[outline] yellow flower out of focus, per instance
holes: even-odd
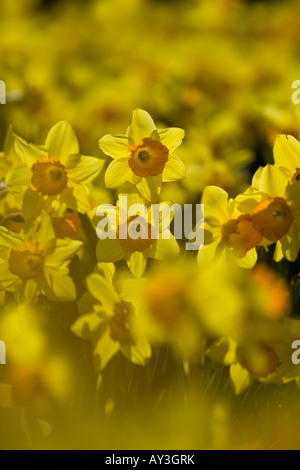
[[[59,301],[71,301],[76,299],[76,291],[75,286],[69,274],[68,266],[71,260],[82,246],[82,242],[65,239],[56,239],[50,216],[43,212],[39,230],[35,232],[21,230],[20,235],[10,231],[0,226],[0,242],[2,246],[0,253],[0,283],[4,289],[10,292],[16,292],[24,302],[29,302],[41,293],[52,300]]]
[[[291,183],[283,172],[276,166],[268,165],[258,170],[254,176],[252,182],[252,188],[236,198],[239,210],[253,212],[252,220],[253,226],[264,238],[262,244],[269,245],[275,242],[276,246],[274,257],[275,261],[280,261],[284,257],[290,261],[295,261],[298,255],[300,246],[300,187],[297,182]]]
[[[117,292],[112,283],[114,273],[114,269],[111,265],[103,268],[105,273],[109,274],[106,279],[102,274],[98,273],[91,274],[87,279],[88,294],[87,292],[79,303],[81,315],[72,327],[72,332],[84,339],[92,341],[94,352],[94,357],[97,371],[102,371],[114,355],[119,351],[131,362],[141,365],[145,365],[149,360],[151,356],[151,349],[148,341],[139,328],[140,314],[135,303],[128,302]],[[101,263],[97,270],[101,272]]]

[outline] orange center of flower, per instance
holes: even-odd
[[[126,301],[122,301],[114,305],[114,316],[110,320],[109,324],[110,330],[110,335],[113,340],[114,341],[118,342],[122,345],[134,345],[136,341],[131,330],[131,327],[134,316],[134,308],[132,304]]]
[[[32,187],[43,195],[52,196],[58,195],[64,190],[67,185],[68,180],[64,165],[57,161],[52,157],[48,158],[43,156],[35,163],[34,163],[31,169],[32,171],[32,177],[31,181]]]
[[[190,288],[187,280],[183,278],[179,278],[175,275],[170,275],[162,274],[151,279],[146,283],[144,294],[151,316],[162,326],[167,329],[172,329],[179,326],[193,311],[192,305],[189,299]]]
[[[255,268],[251,273],[251,279],[254,281],[257,293],[262,309],[262,313],[268,318],[272,320],[278,320],[287,315],[290,310],[291,303],[290,294],[290,289],[288,283],[279,275],[265,265],[259,264]]]
[[[222,227],[222,237],[224,242],[226,246],[233,249],[237,257],[242,258],[246,255],[248,251],[255,247],[257,244],[261,242],[263,238],[261,234],[256,230],[254,228],[252,224],[252,218],[250,214],[240,216],[238,219],[232,219],[225,223]]]
[[[133,253],[136,252],[142,252],[144,251],[155,243],[156,239],[151,239],[152,225],[145,220],[140,217],[136,216],[131,216],[127,221],[120,224],[117,237],[118,241],[125,252]],[[133,239],[130,235],[131,228],[140,235],[137,239]],[[120,238],[120,233],[126,234],[127,238],[125,239]]]
[[[291,181],[293,182],[298,181],[300,181],[300,168],[296,168],[296,171]]]
[[[281,198],[268,198],[260,203],[254,210],[254,214],[252,219],[253,227],[263,235],[267,239],[273,242],[280,240],[283,236],[287,234],[293,221],[294,220],[290,209],[285,199]]]
[[[42,248],[37,241],[30,241],[32,242],[22,243],[15,248],[11,250],[9,261],[9,270],[14,274],[21,278],[24,282],[25,281],[36,278],[38,276],[42,273],[44,264],[45,256]]]
[[[69,238],[74,240],[78,239],[81,227],[81,223],[79,218],[77,214],[72,212],[68,212],[65,217],[53,217],[52,222],[56,237],[59,238]]]
[[[129,157],[129,166],[135,175],[142,177],[153,176],[160,175],[163,171],[168,160],[169,154],[168,148],[164,146],[161,142],[153,140],[152,138],[144,138],[142,142],[133,146],[129,147],[130,156]]]

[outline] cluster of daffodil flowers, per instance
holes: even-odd
[[[28,143],[9,126],[1,159],[1,217],[0,236],[1,340],[6,343],[9,374],[5,383],[0,386],[0,398],[7,409],[19,405],[34,412],[40,432],[46,437],[52,433],[51,410],[53,405],[69,408],[75,384],[78,380],[65,354],[49,352],[51,337],[42,321],[43,316],[54,317],[52,327],[57,335],[66,335],[66,324],[61,328],[61,318],[66,314],[68,335],[76,338],[75,357],[88,345],[97,379],[94,392],[105,398],[104,412],[109,416],[119,405],[114,391],[107,392],[107,386],[115,388],[108,375],[120,364],[130,363],[139,370],[146,369],[153,376],[160,355],[171,354],[164,367],[172,369],[176,363],[186,380],[191,380],[196,369],[205,370],[209,364],[223,363],[234,392],[239,395],[257,383],[266,384],[300,383],[300,368],[291,362],[291,345],[300,338],[300,322],[290,317],[295,301],[288,280],[261,260],[269,260],[281,267],[284,259],[292,266],[298,257],[300,246],[300,142],[291,136],[278,135],[274,148],[274,163],[258,169],[249,188],[232,200],[221,187],[207,186],[203,191],[204,219],[201,225],[204,232],[204,244],[194,257],[180,249],[181,243],[160,220],[157,236],[152,237],[151,205],[164,203],[161,196],[164,185],[185,178],[185,166],[176,153],[184,138],[184,131],[179,128],[158,129],[148,112],[137,108],[132,114],[126,134],[106,135],[99,140],[101,151],[112,159],[103,176],[106,188],[116,190],[118,202],[107,211],[107,218],[116,229],[116,237],[97,239],[99,219],[91,183],[99,177],[104,165],[104,159],[82,155],[73,127],[65,120],[51,128],[43,144]],[[136,222],[141,230],[140,237],[131,238],[129,227]],[[130,207],[143,204],[146,213],[132,215]],[[120,206],[119,198],[127,196],[127,212]],[[27,415],[28,436],[33,432]],[[42,417],[50,412],[50,423]],[[120,237],[121,229],[128,237]],[[149,378],[144,377],[146,387]]]
[[[298,413],[300,366],[292,363],[293,343],[300,340],[299,302],[300,198],[300,143],[295,137],[299,132],[299,108],[291,103],[292,83],[299,75],[297,64],[299,17],[295,12],[298,0],[289,0],[267,7],[263,3],[238,0],[206,0],[163,2],[148,0],[101,0],[55,3],[42,8],[41,0],[0,1],[0,66],[6,86],[7,102],[0,115],[0,140],[4,142],[0,156],[0,363],[6,346],[6,366],[0,365],[0,447],[65,447],[128,448],[132,445],[165,448],[260,447],[268,430],[280,428],[293,428]],[[205,216],[198,229],[204,230],[204,245],[194,252],[185,251],[184,240],[176,240],[172,226],[160,219],[153,237],[152,204],[165,208],[164,217],[172,221],[171,205],[202,202]],[[99,227],[105,218],[117,235],[105,238]],[[250,438],[244,436],[255,420],[255,411],[259,416]],[[132,214],[131,206],[144,206],[144,213]],[[145,236],[130,238],[131,226]],[[98,214],[100,204],[107,208],[105,216]],[[274,407],[278,412],[278,422],[272,423]],[[125,196],[128,204],[125,210],[121,202]]]

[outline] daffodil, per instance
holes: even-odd
[[[30,187],[39,194],[41,200],[47,201],[48,206],[56,201],[60,204],[65,204],[70,209],[76,210],[83,213],[87,212],[91,209],[88,192],[87,185],[93,181],[98,175],[103,167],[104,161],[100,159],[93,157],[82,156],[79,152],[79,146],[77,138],[74,131],[68,122],[63,121],[55,125],[49,132],[44,146],[38,146],[33,144],[29,144],[19,137],[15,135],[15,148],[17,153],[22,160],[22,164],[17,167],[12,169],[10,173],[10,184],[22,188],[26,188]]]
[[[151,348],[149,343],[145,336],[141,334],[139,325],[141,312],[140,313],[136,305],[124,300],[123,295],[116,290],[112,283],[114,268],[110,264],[110,267],[103,267],[103,272],[109,274],[106,279],[102,274],[94,273],[87,277],[87,284],[88,292],[79,303],[79,308],[82,315],[78,319],[72,327],[72,332],[85,340],[92,341],[94,354],[95,365],[98,372],[102,371],[114,355],[119,351],[130,361],[139,365],[145,365],[149,360],[151,356]],[[101,272],[101,264],[97,269]]]
[[[206,353],[207,357],[226,366],[230,366],[230,377],[235,391],[237,395],[243,392],[257,379],[265,378],[275,372],[279,364],[279,358],[274,347],[270,346],[265,339],[256,338],[252,339],[249,334],[245,337],[238,340],[231,338],[222,338],[209,347]]]
[[[173,260],[151,268],[147,277],[137,280],[128,279],[124,283],[124,289],[127,301],[137,301],[144,313],[143,326],[145,333],[153,345],[168,345],[183,364],[199,362],[203,362],[207,338],[212,335],[214,337],[222,333],[235,330],[236,325],[240,325],[240,319],[243,302],[238,291],[224,266],[220,262],[215,270],[214,266],[202,264],[200,270],[194,262],[185,259]]]
[[[176,128],[162,129],[157,129],[150,115],[145,111],[136,108],[132,115],[129,126],[126,134],[113,136],[107,135],[100,139],[99,144],[102,151],[114,159],[108,168],[105,175],[105,182],[107,187],[112,188],[118,188],[126,182],[134,184],[145,199],[149,201],[155,201],[160,191],[163,182],[177,181],[185,177],[185,168],[183,162],[174,153],[181,144],[184,136],[184,130]]]
[[[236,393],[240,394],[249,387],[254,380],[268,380],[282,364],[282,343],[286,343],[287,325],[290,320],[285,318],[290,314],[291,303],[289,286],[285,280],[266,266],[258,264],[252,271],[238,271],[234,273],[236,288],[240,291],[242,302],[240,306],[240,314],[236,318],[236,322],[231,324],[227,329],[226,334],[210,345],[206,353],[209,358],[230,367],[230,377]],[[221,328],[218,333],[222,332]]]
[[[120,199],[126,197],[126,206],[119,203],[117,207],[109,206],[105,210],[106,214],[105,223],[102,221],[100,228],[98,221],[102,219],[97,216],[97,209],[93,210],[91,214],[94,224],[97,228],[97,234],[99,238],[96,251],[98,261],[110,263],[125,260],[130,270],[135,277],[140,277],[144,274],[147,264],[148,258],[153,258],[159,260],[166,260],[177,256],[180,252],[179,246],[176,240],[170,231],[168,223],[171,223],[173,216],[167,203],[162,203],[156,206],[161,209],[161,214],[157,220],[152,206],[148,207],[144,205],[144,201],[134,189],[131,193],[120,195]],[[102,225],[106,225],[106,220],[112,230],[112,236],[107,235]],[[143,209],[142,213],[132,213],[131,209],[135,204]]]
[[[127,300],[137,298],[145,313],[143,328],[152,344],[157,346],[166,345],[171,346],[177,357],[184,363],[202,361],[202,355],[205,342],[205,338],[199,315],[199,310],[203,306],[197,297],[195,289],[197,276],[196,266],[180,262],[175,264],[165,264],[158,269],[153,270],[147,279],[141,279],[138,284],[130,279],[125,283]]]
[[[300,181],[300,143],[297,139],[292,136],[288,135],[278,135],[274,147],[274,156],[275,166],[279,168],[287,177],[291,183]]]
[[[266,384],[285,384],[295,380],[299,387],[300,383],[300,369],[299,365],[295,365],[292,360],[293,351],[292,346],[294,342],[299,340],[300,328],[300,321],[287,318],[281,322],[274,322],[256,325],[256,329],[249,329],[244,336],[237,338],[221,338],[209,347],[205,354],[211,359],[230,367],[230,377],[236,394],[242,393],[256,380]]]
[[[242,212],[238,210],[234,200],[230,199],[227,193],[220,188],[212,186],[205,188],[202,199],[202,203],[204,206],[204,246],[199,250],[198,259],[200,263],[204,260],[212,261],[219,258],[235,257],[238,265],[247,268],[252,268],[255,264],[257,260],[257,256],[256,247],[263,239],[262,235],[253,226],[251,212]]]
[[[16,308],[7,308],[2,311],[0,324],[2,337],[7,349],[8,377],[14,397],[14,404],[33,407],[40,411],[45,410],[54,404],[65,404],[70,397],[70,387],[71,383],[70,370],[64,357],[55,354],[51,351],[47,335],[42,322],[39,308],[26,305],[21,305]]]
[[[35,298],[38,294],[42,294],[51,300],[58,301],[72,301],[76,299],[76,290],[73,282],[69,274],[68,266],[71,260],[81,247],[82,243],[78,241],[73,241],[69,239],[56,239],[50,216],[43,212],[39,230],[34,231],[27,227],[18,234],[10,231],[0,226],[0,283],[4,289],[10,292],[16,292],[21,300],[28,302]]]
[[[290,261],[295,261],[298,255],[300,246],[300,188],[297,182],[291,183],[286,175],[277,167],[268,164],[267,166],[258,170],[253,178],[251,191],[248,191],[236,199],[239,210],[253,212],[252,221],[253,227],[261,234],[265,245],[276,243],[274,258],[278,262],[284,257]]]

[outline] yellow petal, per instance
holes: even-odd
[[[61,265],[71,261],[71,260],[83,245],[82,241],[78,241],[67,239],[55,239],[54,251],[48,255],[45,262],[47,266],[58,267]],[[47,249],[47,244],[46,247]]]
[[[116,269],[114,264],[112,263],[106,263],[102,262],[104,263],[98,263],[95,268],[94,272],[103,276],[109,283],[113,284],[113,277],[114,279]]]
[[[101,327],[103,323],[103,319],[99,317],[96,313],[92,313],[86,314],[78,318],[76,322],[72,325],[71,330],[74,334],[80,337],[84,340],[91,340],[96,332]]]
[[[90,293],[102,304],[105,309],[108,309],[109,312],[113,310],[114,304],[119,302],[119,297],[113,286],[109,283],[101,276],[97,274],[92,274],[87,277],[87,287]]]
[[[262,169],[259,181],[259,190],[264,193],[268,194],[271,197],[285,197],[286,190],[289,182],[287,177],[277,167],[268,164]]]
[[[78,183],[87,184],[91,182],[98,176],[104,165],[105,161],[94,157],[84,156],[79,155],[81,154],[74,154],[70,155],[65,165],[67,172],[68,178]]]
[[[185,135],[185,131],[183,129],[177,128],[168,128],[160,130],[157,131],[160,138],[161,143],[169,149],[170,154],[172,154],[182,143],[182,141]]]
[[[30,186],[31,182],[32,173],[29,167],[24,165],[19,165],[21,166],[14,167],[10,169],[6,176],[5,180],[6,184],[10,187],[11,190],[16,190],[20,189],[25,186]]]
[[[0,246],[3,246],[10,249],[15,247],[21,243],[25,241],[23,237],[22,236],[12,232],[3,227],[0,227]]]
[[[121,351],[124,356],[130,361],[136,364],[143,366],[147,364],[151,357],[151,348],[149,342],[146,338],[142,337],[138,337],[134,346],[125,345],[121,346]]]
[[[167,229],[161,236],[167,235],[170,239],[163,239],[159,238],[153,246],[146,250],[145,255],[158,260],[165,260],[174,258],[180,254],[180,249],[178,243],[172,234]]]
[[[68,270],[66,269],[56,268],[44,266],[44,276],[40,276],[36,281],[40,289],[45,296],[52,301],[69,302],[75,301],[77,296],[76,289],[72,279],[68,274]]]
[[[284,169],[289,170],[289,174],[291,177],[295,174],[296,168],[300,168],[300,142],[292,136],[288,135],[279,135],[276,140],[274,147],[274,157],[275,165],[284,170]]]
[[[219,249],[220,252],[220,248],[223,246],[220,236],[218,239],[211,243],[206,245],[204,245],[199,249],[197,258],[199,266],[203,266],[210,265],[217,259],[218,254],[217,254]]]
[[[115,135],[117,136],[110,135],[106,135],[99,140],[99,146],[103,153],[115,159],[128,158],[130,154],[129,150],[128,150],[130,146],[127,135]]]
[[[245,369],[239,364],[233,364],[230,368],[230,375],[234,388],[236,395],[238,395],[242,393],[250,386],[252,381],[249,372]]]
[[[228,207],[229,203],[228,198],[228,194],[222,189],[218,187],[214,186],[209,186],[204,189],[202,199],[202,203],[204,206],[204,217],[211,216],[219,220],[221,224],[226,222],[229,218],[228,211]]]
[[[118,240],[108,239],[98,241],[96,250],[97,260],[100,262],[109,263],[113,263],[124,259],[125,254]]]
[[[142,277],[146,269],[147,264],[147,260],[144,255],[145,254],[138,252],[136,252],[132,254],[127,262],[127,264],[130,270],[135,277],[138,278]]]
[[[59,196],[59,200],[61,204],[64,203],[70,209],[72,209],[80,213],[84,214],[90,211],[91,207],[87,186],[81,184],[73,183],[72,181],[72,186],[65,189]]]
[[[48,154],[48,150],[40,146],[37,146],[29,143],[19,137],[15,135],[15,148],[16,152],[21,159],[25,164],[31,168],[31,167],[36,161],[40,159],[41,156],[47,156]]]
[[[161,191],[162,183],[162,175],[159,175],[155,177],[150,177],[142,178],[136,183],[136,187],[142,196],[147,201],[154,203],[158,203],[158,197]]]
[[[105,176],[105,184],[107,188],[117,188],[124,184],[126,181],[130,181],[132,172],[128,164],[128,159],[124,160],[116,160],[112,161],[106,171]]]
[[[282,245],[280,241],[276,243],[276,245],[273,259],[275,260],[273,261],[280,262],[284,257],[284,255],[282,249]]]
[[[44,211],[42,213],[41,219],[41,223],[40,228],[36,234],[34,234],[34,239],[36,239],[42,247],[46,247],[45,246],[49,240],[51,240],[55,239],[55,235],[50,216]]]
[[[174,155],[170,154],[169,157],[168,161],[165,166],[165,168],[163,172],[163,182],[168,182],[177,181],[183,179],[186,175],[186,169],[184,164],[180,158]]]
[[[93,354],[94,358],[95,366],[97,370],[103,370],[108,363],[111,359],[118,351],[120,346],[119,343],[112,340],[109,333],[109,329],[107,329],[97,343]]]
[[[79,154],[79,147],[77,138],[75,133],[70,123],[65,121],[63,121],[56,124],[49,132],[47,137],[45,146],[49,150],[49,154],[59,161],[63,164],[67,161],[70,154]]]
[[[153,120],[149,114],[145,110],[137,109],[133,111],[127,132],[128,137],[129,139],[130,145],[139,143],[145,138],[151,137],[151,134],[156,131],[156,127]]]
[[[237,258],[236,257],[236,261],[237,265],[243,268],[247,269],[251,269],[256,265],[257,259],[257,252],[256,248],[252,248],[254,249],[249,250],[244,258],[241,259]]]
[[[300,245],[300,229],[296,224],[292,224],[289,231],[280,241],[280,242],[282,246],[282,251],[284,255],[284,256],[287,260],[292,262],[296,261],[297,258],[299,253]]]

